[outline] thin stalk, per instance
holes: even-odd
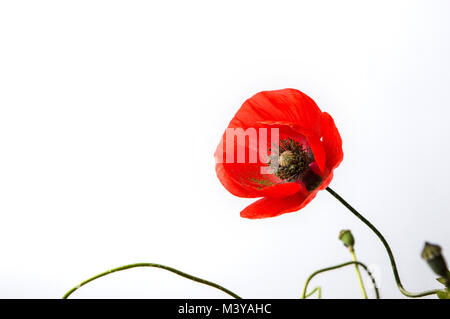
[[[318,286],[316,287],[307,294],[306,294],[304,299],[305,299],[311,296],[317,291],[318,295],[318,299],[321,299],[322,295],[321,294],[321,288],[322,287]]]
[[[364,299],[368,299],[368,298],[364,285],[359,268],[360,267],[356,264],[355,263],[355,268],[358,280],[361,290],[362,294]],[[350,251],[352,258],[352,260],[356,262],[357,261],[355,253],[353,247]]]
[[[241,299],[241,297],[227,289],[215,283],[193,276],[183,272],[171,267],[159,264],[151,263],[135,263],[111,269],[107,271],[101,273],[86,280],[82,282],[78,285],[69,290],[61,299],[66,299],[74,292],[81,287],[92,281],[102,277],[116,272],[138,267],[151,267],[163,269],[171,272],[176,274],[180,276],[202,284],[207,285],[220,290],[231,296],[236,299]]]
[[[376,299],[379,299],[380,297],[379,293],[375,279],[370,271],[366,265],[358,261],[349,261],[351,262],[347,262],[333,266],[317,270],[309,276],[304,286],[302,294],[302,299],[305,299],[307,295],[307,288],[310,281],[317,275],[321,273],[333,270],[344,267],[350,265],[358,265],[362,267],[367,273],[371,279],[374,286],[375,296],[376,294]]]

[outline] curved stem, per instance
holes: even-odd
[[[183,272],[171,267],[159,264],[151,263],[135,263],[111,269],[107,271],[101,273],[82,282],[78,285],[69,290],[63,297],[63,299],[67,299],[72,293],[81,287],[94,280],[112,273],[138,267],[151,267],[163,269],[169,271],[178,275],[196,282],[210,286],[220,290],[226,293],[236,299],[241,299],[241,297],[227,289],[215,283],[193,276]]]
[[[364,299],[368,299],[366,291],[364,285],[359,268],[360,267],[356,264],[355,263],[355,268],[358,280],[362,293]],[[353,248],[351,248],[350,251],[352,258],[353,261],[357,261],[355,253]]]
[[[318,299],[321,299],[321,288],[322,287],[318,286],[316,287],[307,294],[306,294],[304,299],[308,298],[309,297],[315,293],[317,290],[318,294]]]
[[[349,204],[339,195],[335,192],[329,187],[325,189],[332,195],[348,209],[358,218],[364,223],[376,234],[383,244],[388,254],[391,264],[394,275],[398,288],[403,295],[414,298],[421,297],[429,295],[435,294],[440,290],[431,290],[423,292],[417,293],[411,293],[405,290],[402,284],[398,273],[396,263],[393,254],[389,245],[382,234],[378,231],[376,227],[373,225]]]
[[[358,265],[362,267],[367,273],[371,279],[373,284],[374,284],[374,288],[376,297],[376,300],[380,298],[378,289],[376,283],[375,279],[370,271],[366,265],[358,261],[352,261],[348,262],[329,267],[318,270],[311,274],[308,278],[304,286],[302,294],[302,299],[305,299],[307,295],[306,293],[309,282],[317,275],[324,272],[329,271],[340,268],[350,265]]]

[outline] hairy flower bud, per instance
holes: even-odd
[[[355,242],[354,238],[350,230],[341,230],[341,232],[339,234],[339,238],[343,243],[344,245],[350,249],[353,249]]]
[[[431,269],[438,275],[442,277],[447,277],[449,272],[447,266],[446,262],[444,258],[441,253],[443,251],[439,245],[436,245],[426,242],[421,255],[423,259],[427,262]]]

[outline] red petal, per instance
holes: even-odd
[[[249,206],[244,209],[240,214],[241,217],[252,219],[258,219],[278,216],[282,214],[297,211],[307,205],[316,195],[317,191],[312,192],[308,194],[309,193],[300,192],[296,194],[283,198],[263,198],[255,202]]]
[[[337,167],[341,163],[343,159],[342,140],[337,128],[332,117],[327,113],[323,111],[322,122],[322,135],[323,143],[326,155],[326,166],[330,171]]]
[[[329,171],[331,172],[326,176],[328,177],[324,178],[323,182],[321,184],[318,188],[318,190],[324,190],[329,185],[333,178],[333,171]]]
[[[307,138],[308,143],[311,149],[314,156],[315,161],[317,164],[319,168],[322,173],[325,171],[326,157],[325,148],[324,150],[323,144],[318,136],[311,136]]]
[[[282,183],[267,187],[260,190],[261,195],[265,197],[280,198],[286,197],[297,193],[303,190],[304,188],[303,186],[297,183],[296,183],[290,182],[292,183]]]
[[[257,192],[256,192],[251,188],[245,187],[241,184],[238,183],[231,178],[226,172],[222,163],[216,163],[216,172],[219,179],[222,184],[228,191],[234,195],[239,197],[250,198],[260,197],[261,195]]]
[[[219,178],[226,189],[236,196],[245,197],[281,197],[291,195],[301,190],[303,186],[296,183],[287,183],[277,177],[273,174],[263,174],[261,171],[262,168],[267,169],[267,163],[260,160],[259,153],[257,163],[226,163],[226,147],[224,148],[226,138],[225,133],[215,153],[216,161],[216,171]],[[280,139],[285,139],[289,137],[294,139],[301,143],[307,143],[305,137],[285,125],[278,126]],[[247,157],[249,152],[249,142],[244,145]],[[268,136],[266,149],[272,147],[270,138]],[[237,148],[235,140],[234,151],[235,158],[236,160]],[[256,152],[261,151],[258,148]],[[271,125],[268,129],[270,132]]]
[[[302,129],[310,132],[315,135],[320,135],[320,126],[322,113],[314,101],[307,95],[295,89],[285,89],[281,90],[267,91],[259,92],[243,103],[228,127],[243,127],[241,128],[255,127],[255,123],[266,121],[281,121],[293,123]]]

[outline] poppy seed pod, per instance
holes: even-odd
[[[436,245],[426,242],[424,247],[422,251],[421,257],[425,260],[433,271],[438,275],[442,277],[447,277],[449,272],[447,266],[446,262],[442,254],[442,250],[440,246]]]
[[[352,250],[355,243],[354,237],[353,236],[350,230],[341,230],[341,231],[339,234],[339,238],[343,243],[343,244],[351,250]]]

